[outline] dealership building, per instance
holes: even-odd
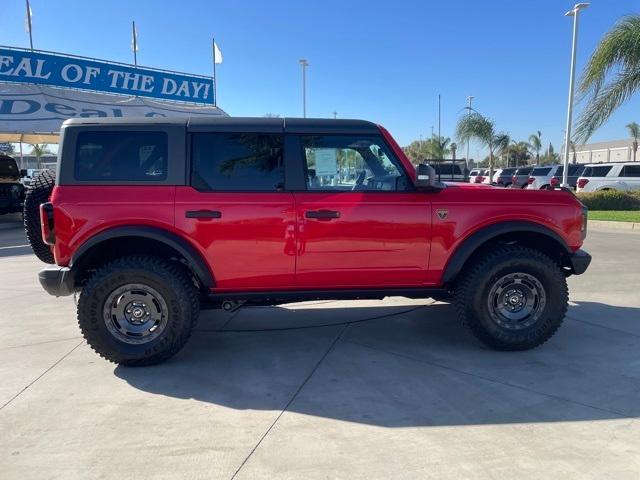
[[[591,163],[614,162],[624,162],[633,160],[633,139],[619,140],[593,143],[581,145],[576,145],[575,150],[575,161],[582,164]],[[573,152],[570,152],[570,158],[573,158]]]

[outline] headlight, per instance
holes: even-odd
[[[18,185],[12,185],[10,189],[12,196],[16,198],[20,196],[21,190],[20,186]]]

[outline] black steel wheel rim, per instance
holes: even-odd
[[[501,327],[511,330],[522,330],[536,323],[542,314],[546,304],[546,293],[540,281],[532,275],[520,272],[515,272],[503,276],[494,283],[489,293],[488,300],[489,313],[493,321]]]
[[[150,286],[142,284],[126,284],[116,289],[110,293],[105,302],[103,310],[103,318],[107,328],[111,334],[119,340],[131,344],[141,344],[151,342],[159,336],[166,326],[168,318],[168,310],[166,302],[161,294]]]

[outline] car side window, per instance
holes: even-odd
[[[192,145],[191,152],[192,162],[191,185],[198,190],[225,191],[279,191],[284,190],[283,135],[275,134],[235,133],[194,133],[192,137]]]
[[[620,176],[625,177],[640,177],[640,165],[625,165],[623,168]]]
[[[75,158],[75,179],[81,181],[161,181],[167,179],[168,138],[166,132],[144,131],[82,131],[77,135]]]
[[[301,137],[301,141],[305,163],[307,189],[313,191],[403,191],[408,190],[408,182],[399,162],[379,136],[355,135],[310,135]]]

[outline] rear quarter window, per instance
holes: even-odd
[[[640,165],[625,165],[622,170],[620,176],[625,177],[640,177]]]
[[[538,168],[534,168],[531,173],[531,176],[544,176],[548,175],[551,171],[551,167],[542,167]]]
[[[596,166],[586,167],[582,175],[584,177],[603,177],[607,175],[611,170],[613,166]]]
[[[167,179],[168,138],[166,132],[138,131],[83,131],[78,134],[76,142],[74,176],[77,181],[113,181],[117,182],[126,181],[142,182],[147,181],[161,181]]]

